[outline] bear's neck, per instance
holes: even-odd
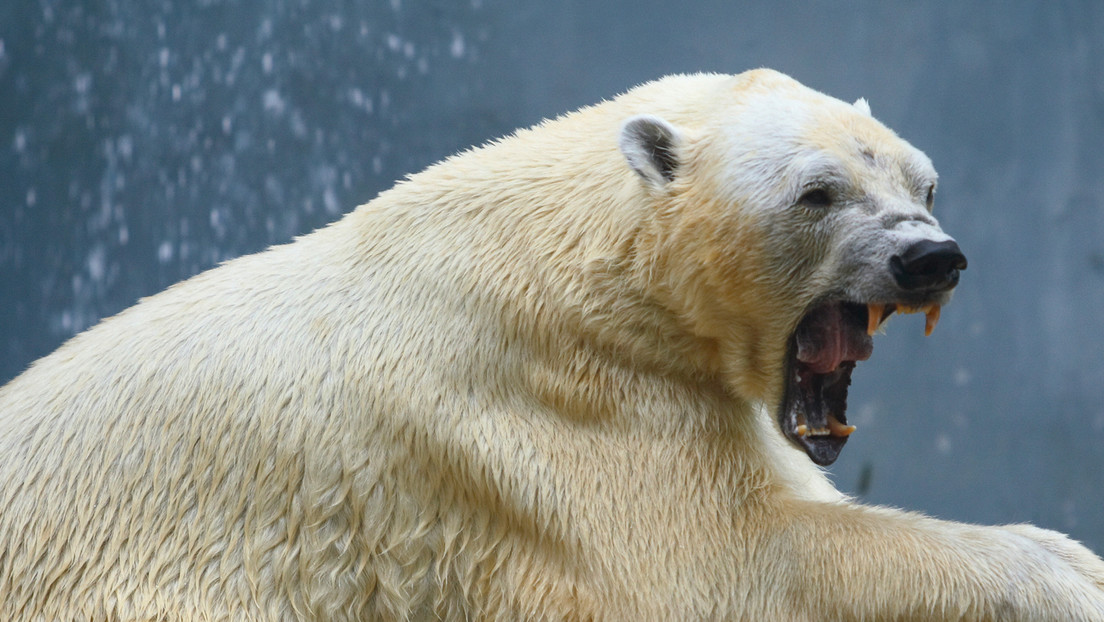
[[[361,240],[366,273],[374,270],[370,262],[401,263],[408,290],[416,292],[420,300],[448,308],[454,324],[435,329],[457,331],[443,341],[461,340],[462,347],[497,348],[494,374],[523,370],[528,378],[511,378],[501,386],[514,386],[554,410],[623,425],[715,427],[752,406],[736,397],[719,379],[718,346],[710,340],[698,338],[649,291],[647,249],[654,241],[645,206],[638,203],[639,184],[616,152],[588,154],[549,162],[528,163],[530,151],[516,138],[454,158],[417,175],[358,209],[349,219]],[[414,314],[419,302],[412,299],[401,313]],[[416,232],[400,239],[388,234],[392,231]],[[671,408],[694,411],[672,416]],[[463,354],[453,349],[450,361]]]

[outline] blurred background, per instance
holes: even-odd
[[[895,318],[855,377],[848,418],[860,427],[831,471],[838,486],[867,500],[964,521],[995,523],[1027,521],[1066,532],[1104,553],[1104,86],[1104,3],[1096,1],[860,2],[712,2],[529,0],[336,1],[9,0],[0,5],[0,381],[4,383],[77,332],[161,289],[229,258],[260,250],[333,221],[405,176],[463,148],[624,91],[637,83],[675,72],[735,72],[767,65],[846,101],[867,97],[876,116],[930,156],[942,175],[935,213],[969,256],[970,266],[935,335],[925,340],[921,315]]]

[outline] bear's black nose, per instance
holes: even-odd
[[[922,240],[911,245],[902,253],[890,258],[890,269],[898,285],[905,290],[932,290],[937,291],[950,289],[957,285],[959,278],[959,271],[967,268],[967,260],[955,241],[951,240],[936,242],[929,240]]]

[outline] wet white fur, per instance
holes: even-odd
[[[892,237],[942,234],[922,203],[935,174],[926,158],[858,108],[813,92],[780,74],[761,70],[737,76],[673,76],[438,164],[396,186],[327,228],[263,253],[234,260],[150,298],[78,336],[0,390],[0,619],[11,620],[989,620],[1104,620],[1104,562],[1061,535],[1028,527],[975,527],[849,502],[779,431],[774,418],[786,340],[809,303],[830,292],[869,295],[881,282],[883,266],[843,257],[844,240],[858,238],[877,251]],[[677,167],[671,180],[621,127],[640,114],[672,129]],[[821,213],[793,205],[803,186],[823,180],[851,194],[835,210]],[[878,219],[893,213],[906,216],[905,229]]]

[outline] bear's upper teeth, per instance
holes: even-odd
[[[941,306],[936,303],[915,307],[897,304],[892,305],[889,314],[885,313],[887,305],[879,303],[868,303],[868,320],[867,333],[872,336],[890,314],[895,311],[905,314],[923,312],[925,316],[925,335],[930,336],[934,330],[940,318]]]

